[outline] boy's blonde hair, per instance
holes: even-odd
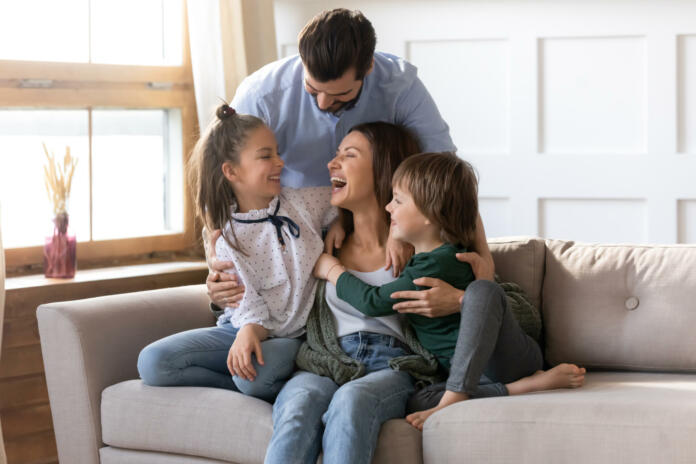
[[[394,173],[392,185],[408,190],[416,206],[424,216],[441,229],[440,238],[445,242],[468,247],[474,242],[478,212],[478,184],[477,177],[471,165],[450,152],[441,153],[422,153],[409,157],[402,162]]]

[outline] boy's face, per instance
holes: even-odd
[[[322,111],[335,113],[358,96],[364,81],[355,79],[355,68],[348,69],[342,76],[335,80],[325,82],[321,82],[313,78],[305,67],[304,76],[304,87],[307,92],[314,97],[318,108]]]
[[[391,231],[392,237],[412,244],[423,239],[424,235],[431,229],[431,223],[422,213],[415,204],[409,191],[398,185],[393,185],[393,197],[390,203],[386,206],[386,210],[390,213],[391,219]]]

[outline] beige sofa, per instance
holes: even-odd
[[[696,246],[643,246],[589,245],[529,238],[510,238],[491,242],[498,272],[506,280],[517,281],[542,308],[547,362],[574,362],[589,368],[584,388],[461,402],[434,415],[426,424],[422,435],[401,419],[386,422],[381,431],[375,463],[575,463],[696,462]],[[43,305],[37,311],[53,418],[61,463],[261,463],[272,429],[271,404],[232,392],[206,388],[151,388],[137,380],[136,361],[139,350],[153,340],[178,331],[213,324],[204,287],[193,286]]]

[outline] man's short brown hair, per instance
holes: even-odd
[[[376,35],[373,27],[369,20],[359,11],[354,11],[341,8],[322,12],[314,17],[303,29],[299,35],[299,51],[302,61],[313,79],[323,82],[333,81],[344,75],[349,69],[354,68],[356,73],[355,80],[362,80],[371,67],[376,44]]]
[[[445,242],[468,247],[472,245],[474,240],[478,215],[478,184],[476,175],[471,165],[450,152],[442,153],[422,153],[406,158],[394,173],[392,185],[408,190],[420,212],[434,224],[441,228],[440,238]]]

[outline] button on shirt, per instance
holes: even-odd
[[[326,186],[330,184],[327,164],[334,156],[340,142],[352,127],[365,122],[383,121],[402,125],[410,129],[418,138],[424,151],[456,151],[449,133],[449,128],[442,118],[432,98],[418,77],[416,67],[396,56],[376,51],[374,58],[374,69],[364,79],[360,95],[352,108],[334,114],[320,110],[314,97],[304,89],[304,69],[299,54],[269,64],[247,77],[240,85],[231,104],[240,113],[252,114],[262,118],[274,133],[285,165],[281,175],[281,185],[295,188],[315,186]]]

